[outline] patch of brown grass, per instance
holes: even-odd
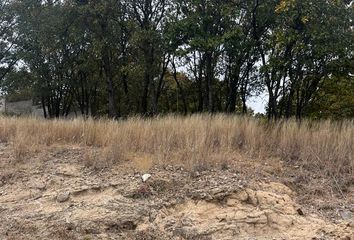
[[[143,165],[161,164],[166,165],[180,164],[190,168],[200,168],[218,165],[225,169],[235,155],[242,153],[259,159],[274,158],[279,158],[285,162],[298,166],[304,169],[331,177],[341,184],[351,179],[354,173],[354,121],[333,122],[329,121],[317,122],[303,121],[301,124],[295,121],[266,122],[252,118],[222,115],[197,115],[187,117],[170,116],[151,119],[131,118],[124,121],[98,120],[53,120],[49,121],[32,118],[0,118],[0,141],[11,143],[16,158],[23,159],[28,154],[39,148],[43,148],[47,145],[62,144],[76,144],[100,149],[99,154],[93,150],[83,157],[88,165],[100,168],[123,161],[128,156],[150,156],[149,163],[142,162]]]
[[[31,130],[31,128],[27,128],[28,131],[24,131],[17,129],[15,134],[14,135],[10,137],[12,145],[13,156],[16,161],[16,162],[20,162],[25,161],[26,158],[29,157],[33,154],[38,151],[40,147],[35,139],[33,139],[32,135],[34,134]]]

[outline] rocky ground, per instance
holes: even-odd
[[[231,165],[223,168],[186,170],[182,167],[166,165],[138,171],[133,163],[128,161],[114,166],[108,169],[99,169],[83,164],[83,156],[86,150],[79,147],[56,147],[17,163],[11,158],[11,152],[5,144],[0,146],[0,239],[198,239],[202,240],[217,239],[337,239],[350,240],[354,237],[353,205],[347,205],[343,208],[332,210],[332,216],[321,214],[314,207],[298,204],[299,193],[282,179],[268,176],[254,177],[256,171],[249,175],[245,174],[238,166]],[[147,181],[143,182],[142,175],[149,174]]]

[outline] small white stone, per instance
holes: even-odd
[[[36,183],[36,188],[40,190],[45,190],[46,188],[46,184],[43,182],[40,182]]]
[[[342,219],[348,221],[346,220],[351,220],[353,217],[352,213],[349,211],[342,211],[341,210],[340,215],[342,218]]]
[[[60,192],[57,196],[56,200],[60,203],[62,203],[68,201],[70,197],[70,193],[68,192]]]
[[[150,174],[144,174],[142,177],[142,181],[145,182],[150,178],[151,178],[152,175]]]

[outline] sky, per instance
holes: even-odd
[[[267,97],[266,93],[259,94],[261,95],[251,97],[248,101],[248,105],[253,109],[255,113],[266,113],[266,111]]]

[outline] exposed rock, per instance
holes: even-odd
[[[57,195],[56,200],[60,203],[62,203],[68,201],[70,197],[70,192],[61,192]]]
[[[271,192],[267,192],[259,190],[247,189],[237,192],[225,197],[226,205],[203,200],[193,201],[189,201],[160,212],[157,216],[154,222],[150,224],[148,228],[153,228],[168,234],[171,238],[182,239],[199,239],[203,236],[207,236],[211,239],[235,239],[236,235],[238,239],[249,239],[250,236],[258,236],[253,239],[314,239],[324,233],[332,233],[336,231],[336,227],[314,216],[299,216],[299,210],[302,211],[292,199],[288,195],[276,193],[277,189],[266,188]],[[351,229],[343,235],[354,233],[354,229]]]
[[[46,189],[46,184],[43,182],[38,182],[35,184],[35,188],[41,190],[42,191]]]
[[[150,174],[145,174],[143,175],[142,176],[142,181],[145,182],[153,176]]]
[[[352,212],[348,211],[340,211],[340,215],[342,218],[342,219],[347,221],[348,220],[354,220],[353,217],[353,216]]]
[[[305,205],[299,205],[296,201],[298,194],[280,182],[255,180],[251,180],[240,173],[236,174],[230,170],[203,171],[196,177],[191,176],[190,171],[176,167],[166,170],[157,167],[149,169],[148,179],[134,172],[135,168],[123,165],[100,171],[92,171],[82,165],[81,155],[75,151],[73,155],[60,151],[50,160],[41,163],[41,169],[27,165],[16,166],[13,177],[2,179],[6,184],[0,187],[0,239],[27,239],[31,240],[44,239],[113,239],[132,240],[136,239],[173,240],[231,240],[236,239],[259,240],[272,239],[279,240],[320,239],[324,240],[343,239],[351,239],[354,234],[353,221],[338,219],[330,220],[322,216],[314,215],[315,209]],[[351,204],[342,207],[342,219],[348,219],[351,215]],[[0,176],[8,175],[8,169],[3,166],[0,170]],[[333,210],[338,218],[340,214]],[[54,200],[63,204],[53,203]],[[67,160],[63,161],[63,154]]]

